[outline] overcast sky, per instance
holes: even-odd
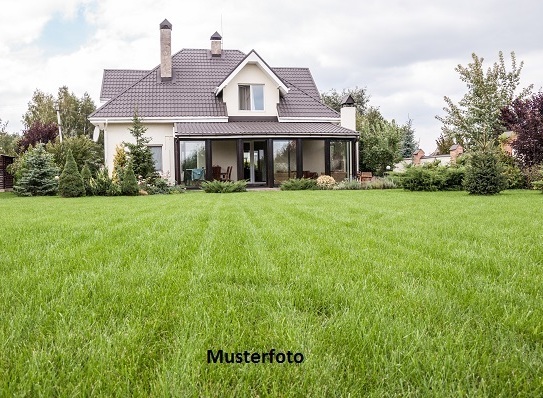
[[[347,0],[338,1],[322,0],[207,0],[203,1],[137,0],[126,1],[112,0],[18,0],[4,4],[0,16],[0,119],[9,121],[8,131],[17,132],[22,129],[21,118],[35,89],[55,94],[60,86],[65,85],[78,96],[87,91],[98,105],[103,68],[150,69],[159,64],[159,24],[166,17],[172,24],[172,52],[186,48],[208,48],[210,36],[216,31],[222,34],[224,49],[238,49],[245,52],[255,49],[270,66],[308,66],[320,91],[365,86],[371,97],[370,104],[379,107],[386,118],[402,123],[411,118],[421,147],[428,153],[434,150],[441,125],[434,117],[443,114],[443,95],[459,100],[466,91],[454,69],[456,65],[469,63],[473,52],[484,57],[488,67],[497,60],[500,49],[507,55],[514,50],[518,61],[524,61],[521,86],[533,83],[536,91],[543,87],[543,2],[536,0],[497,1],[483,0],[413,0],[409,1]]]

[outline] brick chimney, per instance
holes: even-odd
[[[462,154],[463,154],[463,148],[461,145],[455,144],[450,147],[450,162],[451,164],[455,164],[458,157]]]
[[[160,75],[162,81],[168,81],[172,79],[172,68],[171,45],[171,35],[172,25],[166,18],[160,25],[160,52],[161,56]]]
[[[412,162],[413,165],[419,165],[421,162],[422,157],[424,157],[425,153],[422,149],[419,148],[416,152],[413,153]]]
[[[221,35],[217,32],[216,32],[210,37],[211,43],[211,53],[212,57],[221,57],[222,51],[222,39]]]
[[[341,103],[340,117],[341,119],[340,123],[341,127],[347,128],[351,130],[356,131],[356,109],[355,102],[351,95],[347,94],[342,98]]]

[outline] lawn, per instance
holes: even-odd
[[[68,199],[54,198],[21,198],[0,193],[0,396],[315,396],[543,396],[543,195],[535,191],[508,191],[493,197],[472,197],[463,192],[418,193],[391,190],[385,191],[265,191],[223,195],[190,192],[182,195]],[[274,363],[208,363],[208,351],[230,353],[269,353],[273,348],[276,354]],[[289,352],[303,354],[303,363],[276,362]]]

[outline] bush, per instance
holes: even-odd
[[[131,160],[125,168],[124,173],[122,180],[121,187],[121,191],[122,195],[131,196],[135,196],[139,194],[139,186],[132,167],[132,163]]]
[[[431,164],[428,165],[408,167],[403,174],[398,174],[400,183],[404,189],[412,191],[431,191],[454,190],[462,190],[463,186],[463,181],[465,174],[465,168],[453,166],[442,166]]]
[[[14,191],[17,195],[24,196],[37,196],[56,195],[58,188],[58,176],[59,170],[54,163],[53,156],[45,151],[44,144],[39,144],[34,148],[30,149],[17,159],[16,164],[16,170],[15,174],[16,182],[14,186]]]
[[[70,150],[79,170],[82,170],[85,165],[87,165],[91,171],[91,175],[96,175],[96,174],[103,162],[103,150],[99,145],[89,138],[85,136],[66,137],[62,142],[58,140],[51,142],[46,145],[46,150],[54,155],[55,163],[62,168],[66,164],[68,153]]]
[[[468,166],[467,165],[464,181],[464,187],[470,194],[487,195],[491,195],[496,194],[507,188],[507,180],[503,173],[503,167],[497,154],[492,152],[475,152],[471,154]]]
[[[316,183],[318,188],[326,190],[327,189],[333,189],[336,184],[336,182],[334,178],[330,176],[326,175],[322,175],[317,178]]]
[[[170,185],[167,179],[163,178],[156,178],[153,182],[143,181],[139,183],[140,189],[144,191],[149,195],[162,194],[178,193],[182,193],[186,192],[185,186],[174,185]]]
[[[370,181],[361,182],[357,180],[345,180],[338,183],[334,188],[336,190],[360,190],[383,189],[389,189],[397,187],[393,180],[389,178],[385,177],[375,177]]]
[[[543,179],[543,165],[536,165],[528,167],[527,167],[522,170],[523,175],[525,180],[526,187],[529,189],[535,188],[534,187],[533,183]]]
[[[90,169],[86,163],[81,171],[81,176],[83,180],[85,191],[86,196],[90,196],[94,195],[93,184],[93,180]]]
[[[285,181],[280,185],[280,190],[312,190],[317,189],[317,181],[313,179],[301,178],[302,179],[293,178]]]
[[[203,181],[199,187],[207,193],[227,193],[242,192],[246,192],[247,181],[243,180],[233,182],[229,181],[220,181],[215,180],[211,181]]]
[[[91,187],[94,195],[99,196],[118,196],[122,194],[120,184],[115,183],[109,176],[108,170],[106,166],[100,168],[95,179],[90,180]]]
[[[540,181],[534,181],[532,184],[533,188],[539,190],[541,190],[543,194],[543,180],[538,180]]]
[[[80,197],[85,195],[85,188],[83,180],[81,175],[78,170],[77,165],[73,157],[71,150],[68,150],[66,159],[66,163],[63,170],[59,180],[59,192],[60,196],[65,197]]]

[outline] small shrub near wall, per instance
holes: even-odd
[[[280,186],[280,190],[312,190],[317,189],[317,181],[313,179],[301,178],[302,179],[292,178],[294,179],[289,179],[283,182]]]
[[[336,184],[336,182],[334,178],[330,176],[326,175],[322,175],[317,178],[316,183],[318,188],[321,189],[327,190],[328,189],[333,189]]]
[[[246,192],[247,181],[243,180],[233,182],[227,181],[219,181],[215,180],[213,181],[205,181],[201,183],[200,187],[207,193],[227,193],[242,192]]]
[[[345,180],[338,183],[334,188],[336,190],[361,190],[384,189],[390,189],[397,188],[397,186],[392,179],[385,177],[373,177],[371,181],[361,182],[357,180]]]

